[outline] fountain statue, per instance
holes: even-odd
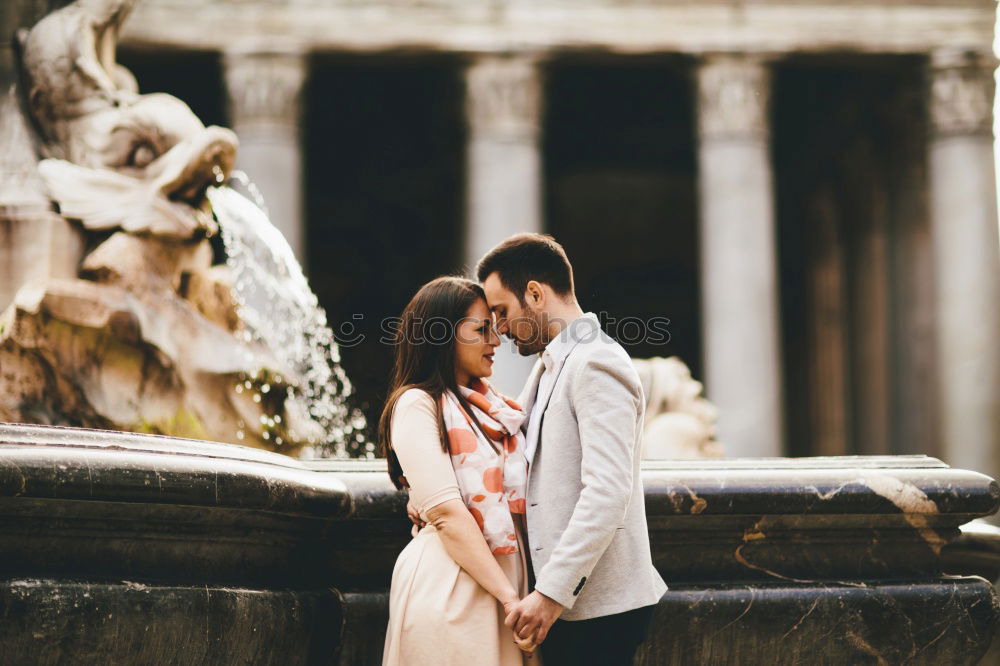
[[[702,384],[693,378],[686,364],[675,356],[667,358],[634,359],[633,363],[638,371],[646,399],[645,423],[644,427],[642,457],[648,459],[675,459],[722,458],[724,454],[721,444],[715,440],[715,423],[717,416],[717,408],[702,396]]]
[[[250,445],[295,455],[305,447],[341,454],[365,453],[362,418],[345,403],[351,387],[339,364],[336,343],[291,251],[258,205],[227,186],[239,143],[230,129],[204,125],[183,101],[166,94],[139,94],[135,78],[115,61],[116,38],[134,0],[77,0],[17,34],[20,81],[2,107],[0,230],[28,230],[53,224],[80,254],[20,286],[0,318],[0,421],[77,426],[162,434]],[[222,243],[212,243],[221,228]]]

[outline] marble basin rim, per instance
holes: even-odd
[[[0,423],[0,463],[7,462],[0,472],[0,497],[38,498],[89,501],[129,501],[249,509],[325,518],[347,517],[352,512],[350,492],[337,477],[314,474],[297,459],[251,447],[144,434],[65,427]],[[225,482],[241,481],[240,495],[223,492]],[[107,473],[95,481],[94,470]]]
[[[0,626],[0,662],[65,664],[83,653],[110,663],[158,663],[182,646],[187,663],[378,664],[387,618],[389,581],[397,554],[411,538],[404,493],[394,490],[382,460],[297,460],[249,447],[138,434],[0,423],[0,604],[9,620]],[[839,663],[865,663],[877,652],[889,663],[976,663],[988,649],[1000,614],[1000,598],[989,581],[976,576],[977,559],[941,549],[959,544],[960,526],[998,509],[1000,488],[991,478],[922,456],[643,462],[645,496],[653,560],[670,586],[657,608],[643,663],[722,663],[756,654],[747,663],[826,663],[835,654]]]
[[[87,580],[130,580],[157,583],[257,586],[303,586],[321,578],[331,554],[333,525],[353,514],[352,494],[340,478],[312,473],[297,460],[253,448],[148,435],[57,427],[0,424],[0,526],[5,536],[0,542],[0,571],[10,577],[52,577]]]
[[[9,575],[78,577],[214,584],[387,586],[396,555],[410,539],[404,494],[393,489],[381,460],[299,460],[249,447],[142,434],[0,423],[0,561],[0,569]],[[897,579],[940,575],[942,547],[960,536],[960,526],[1000,508],[1000,484],[983,474],[953,468],[926,456],[861,457],[643,461],[643,474],[651,546],[657,567],[668,581],[750,581]]]

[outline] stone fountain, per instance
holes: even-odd
[[[238,143],[229,130],[203,126],[180,100],[161,95],[139,95],[132,77],[114,63],[114,38],[130,7],[130,0],[76,0],[20,36],[22,86],[4,101],[0,126],[0,274],[19,285],[0,321],[0,422],[0,459],[0,664],[380,664],[392,565],[409,538],[404,495],[391,487],[383,460],[300,460],[260,448],[291,453],[318,440],[346,446],[356,426],[340,401],[347,383],[337,369],[335,347],[295,264],[255,203],[220,185],[228,179]],[[644,461],[643,472],[652,556],[671,589],[660,600],[638,664],[974,664],[988,651],[1000,616],[1000,600],[993,588],[998,559],[961,527],[1000,508],[1000,485],[989,477],[922,456],[800,459]],[[715,457],[714,411],[679,360],[659,359],[638,363],[650,399],[647,456]],[[264,324],[288,317],[302,320],[298,342]],[[210,240],[221,229],[223,248]]]
[[[232,130],[204,126],[184,102],[165,94],[139,94],[135,79],[114,58],[117,33],[131,8],[132,0],[77,0],[17,36],[21,83],[6,99],[2,109],[4,180],[0,187],[0,228],[7,237],[54,235],[50,247],[65,248],[49,272],[28,264],[10,280],[21,283],[0,321],[0,421],[77,426],[164,434],[249,445],[294,454],[308,445],[339,443],[341,454],[356,452],[363,426],[343,402],[351,387],[337,364],[336,345],[287,245],[255,206],[222,185],[230,176],[239,143]],[[221,221],[228,263],[210,239],[218,234]],[[306,321],[284,338],[272,332],[300,319]],[[12,241],[5,253],[12,265],[24,247]],[[294,348],[306,336],[307,348]]]

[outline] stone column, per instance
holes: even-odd
[[[18,27],[18,13],[14,2],[0,3],[0,27],[3,37],[3,44],[0,48],[0,95],[5,95],[10,87],[16,81],[16,76],[12,45],[8,45],[7,40],[12,40],[14,34]]]
[[[730,456],[773,456],[783,454],[783,433],[776,249],[772,169],[769,150],[769,113],[770,71],[763,61],[749,57],[720,55],[706,58],[698,68],[699,177],[702,311],[707,393],[719,408],[718,438]]]
[[[995,61],[991,55],[946,52],[932,55],[930,71],[930,100],[931,136],[929,144],[930,193],[935,266],[940,412],[944,458],[950,464],[1000,477],[1000,254],[992,128]]]
[[[37,157],[33,135],[13,89],[0,96],[0,314],[11,304],[20,288],[28,282],[50,278],[75,279],[84,250],[84,238],[79,228],[55,212],[37,169]],[[0,323],[0,340],[4,337]]]
[[[465,246],[465,262],[471,271],[482,255],[508,236],[521,231],[542,232],[542,183],[539,141],[541,118],[541,84],[537,61],[533,56],[480,56],[470,64],[466,72],[466,111],[468,126],[466,237]],[[494,383],[502,390],[515,396],[520,390],[535,359],[521,358],[511,343],[505,340],[497,357]]]
[[[236,167],[246,172],[261,191],[266,203],[271,221],[284,235],[301,263],[305,264],[304,245],[302,150],[300,131],[302,90],[307,76],[307,61],[300,53],[231,53],[225,55],[225,75],[228,94],[230,122],[240,141]]]
[[[20,28],[31,28],[50,11],[50,5],[53,10],[63,3],[50,2],[46,0],[9,0],[0,4],[0,95],[5,95],[11,85],[16,82],[17,76],[14,59],[14,50],[12,42],[16,39],[15,33]]]

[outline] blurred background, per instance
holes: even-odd
[[[491,245],[520,230],[549,232],[564,245],[574,265],[579,303],[595,313],[634,357],[680,356],[720,410],[718,436],[730,456],[924,453],[1000,477],[1000,270],[993,137],[995,3],[991,0],[799,0],[728,2],[717,0],[381,0],[140,0],[123,33],[118,60],[133,71],[143,92],[168,92],[186,101],[205,123],[234,127],[241,141],[238,164],[261,189],[273,220],[295,249],[340,341],[343,362],[371,424],[380,412],[392,359],[383,320],[398,315],[420,284],[440,274],[467,272]],[[45,0],[4,0],[0,10],[5,35],[48,10]],[[497,363],[499,387],[516,395],[531,363],[510,353]],[[667,343],[629,334],[623,320],[670,319]],[[4,49],[0,77],[5,89],[13,79],[9,49]],[[0,311],[18,286],[12,278],[0,293]]]

